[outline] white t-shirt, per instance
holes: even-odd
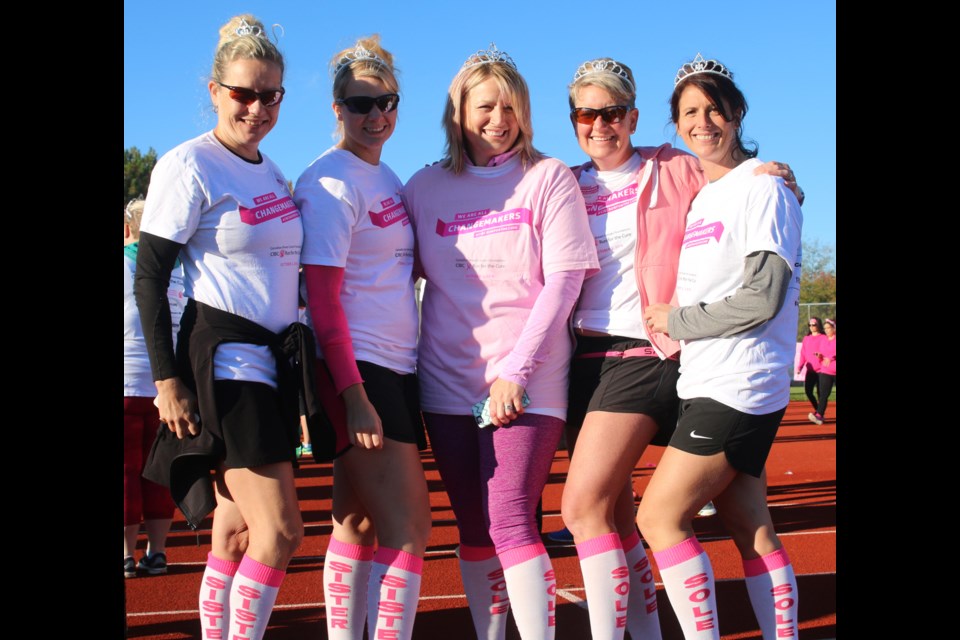
[[[634,269],[637,237],[638,174],[644,162],[638,153],[634,153],[627,162],[611,171],[598,171],[592,167],[580,173],[579,185],[585,201],[591,231],[595,240],[601,271],[584,281],[574,317],[574,327],[639,339],[647,339],[643,321],[639,292]]]
[[[154,168],[140,230],[184,245],[180,255],[184,268],[184,283],[186,296],[257,323],[273,332],[280,332],[298,320],[298,271],[303,232],[300,216],[281,170],[264,155],[260,164],[250,163],[232,153],[209,132],[180,145],[161,157]],[[231,379],[276,384],[276,366],[269,347],[227,342],[217,349],[214,361],[214,379]]]
[[[156,388],[153,381],[149,359],[133,289],[136,262],[132,256],[125,252],[124,259],[124,397],[156,397]],[[168,292],[168,301],[170,306],[174,345],[176,344],[180,321],[186,302],[183,285],[182,270],[179,265],[172,270]]]
[[[468,167],[458,176],[438,165],[421,169],[403,187],[407,209],[415,225],[418,255],[427,284],[423,298],[419,367],[422,406],[425,411],[469,416],[473,404],[483,400],[500,371],[500,365],[515,346],[548,274],[561,271],[597,269],[598,263],[579,187],[570,170],[557,160],[546,158],[524,171],[518,154],[498,167]],[[526,411],[565,418],[567,402],[567,376],[573,341],[565,331],[549,348],[549,355],[529,377],[527,390],[532,402]]]
[[[386,164],[370,165],[347,150],[331,148],[312,162],[299,178],[294,189],[294,199],[303,216],[304,240],[301,263],[345,268],[340,297],[350,331],[355,358],[373,363],[403,374],[415,372],[418,322],[414,282],[412,275],[414,236],[401,196],[402,182]]]
[[[794,276],[781,309],[773,319],[759,326],[727,338],[705,338],[682,342],[680,376],[677,388],[680,398],[708,397],[745,413],[759,415],[773,412],[787,406],[795,350],[801,261],[802,212],[794,195],[784,185],[782,179],[766,175],[754,176],[752,171],[762,162],[752,158],[702,189],[693,202],[680,256],[677,295],[680,306],[715,302],[733,294],[742,284],[744,260],[751,252],[766,251],[776,253],[790,266]]]

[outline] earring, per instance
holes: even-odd
[[[214,105],[213,108],[214,113],[217,114],[218,112],[218,105]]]

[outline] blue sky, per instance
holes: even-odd
[[[206,87],[219,27],[233,15],[250,11],[266,24],[280,23],[285,31],[278,43],[286,59],[285,94],[278,123],[260,146],[293,183],[310,162],[331,145],[335,122],[331,109],[330,57],[362,36],[379,32],[384,47],[394,54],[402,89],[397,130],[385,146],[382,158],[404,181],[421,167],[443,157],[443,138],[440,121],[448,84],[468,55],[494,42],[515,60],[531,89],[535,147],[572,165],[586,160],[575,139],[568,115],[567,86],[580,62],[607,55],[631,66],[638,84],[639,125],[632,139],[637,145],[684,144],[668,124],[668,100],[676,70],[698,52],[727,64],[749,101],[744,134],[759,143],[761,159],[789,161],[805,191],[804,240],[836,245],[836,1],[810,0],[799,3],[740,0],[729,3],[688,0],[682,3],[642,0],[618,3],[551,0],[500,2],[454,2],[438,0],[349,1],[303,0],[168,0],[164,2],[124,0],[124,147],[153,148],[161,155],[182,142],[213,128],[215,121]]]

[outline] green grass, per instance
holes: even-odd
[[[790,391],[790,401],[801,400],[807,400],[804,390],[803,383],[799,383],[799,386],[791,386]],[[829,401],[836,401],[836,384],[835,384],[830,394]]]

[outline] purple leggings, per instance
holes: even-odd
[[[450,415],[423,412],[425,422],[439,471],[455,514],[462,544],[477,547],[494,546],[498,554],[513,548],[543,542],[536,524],[536,508],[547,480],[565,421],[549,416],[525,413],[507,427],[479,429],[472,416]]]

